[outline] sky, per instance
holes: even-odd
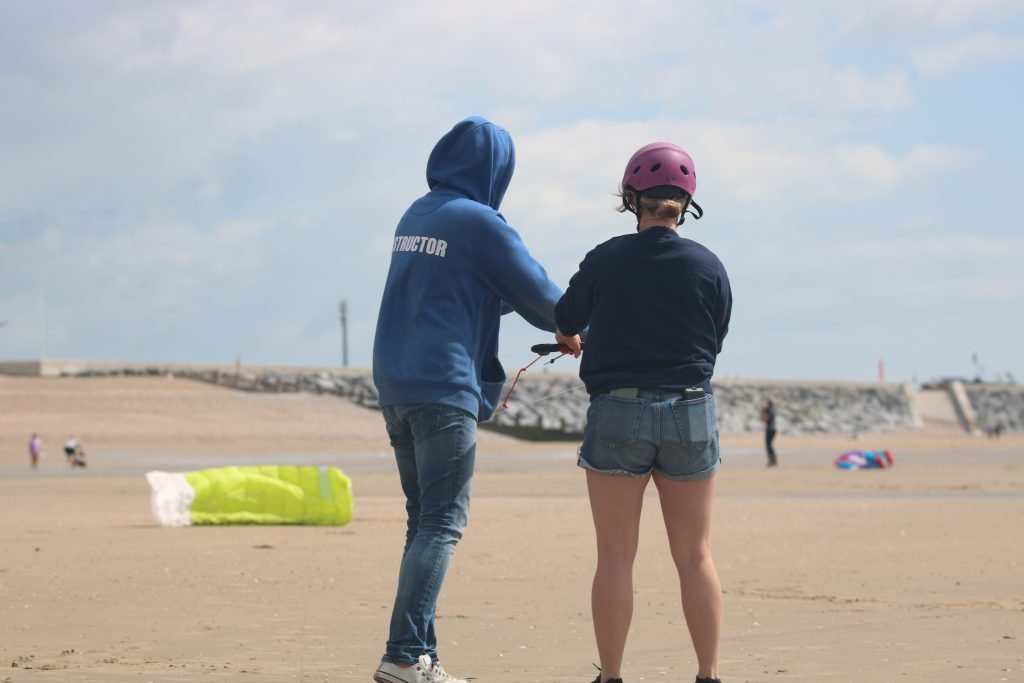
[[[482,115],[510,130],[518,163],[501,211],[556,283],[565,286],[588,249],[635,226],[613,197],[630,153],[652,140],[670,140],[694,156],[704,219],[685,223],[682,234],[713,249],[728,269],[734,295],[733,321],[715,372],[718,377],[877,380],[881,361],[887,381],[921,381],[946,376],[1024,379],[1024,237],[1020,208],[1024,171],[1024,6],[1019,0],[795,0],[787,2],[657,0],[373,2],[294,1],[0,0],[0,361],[35,358],[167,362],[341,365],[340,301],[348,303],[349,365],[367,368],[395,224],[410,202],[426,192],[425,161],[436,140],[466,115]],[[504,317],[499,357],[512,372],[532,359],[528,346],[549,339],[512,315]],[[553,368],[572,372],[577,361],[566,359]]]

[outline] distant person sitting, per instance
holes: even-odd
[[[86,467],[85,454],[78,439],[73,437],[66,442],[64,446],[64,450],[66,457],[67,464],[72,467]]]
[[[761,419],[765,424],[765,443],[767,458],[767,466],[772,467],[777,466],[777,459],[773,444],[776,433],[775,418],[776,420],[776,410],[773,402],[770,398],[766,400],[761,409]]]
[[[37,433],[33,433],[28,445],[31,466],[33,469],[37,468],[39,459],[43,456],[43,443],[41,438]]]

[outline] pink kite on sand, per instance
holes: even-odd
[[[844,453],[836,457],[834,461],[836,467],[843,469],[855,470],[868,469],[879,469],[891,467],[893,464],[893,458],[888,450],[876,450],[872,451],[856,450],[852,450]]]

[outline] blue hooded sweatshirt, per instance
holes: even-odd
[[[547,331],[555,331],[554,306],[562,294],[498,210],[514,171],[515,153],[509,132],[480,117],[470,117],[460,122],[436,144],[427,163],[427,178],[430,191],[412,204],[400,220],[395,233],[391,262],[378,318],[373,355],[373,375],[381,406],[401,404],[436,403],[462,408],[483,422],[494,413],[507,375],[497,356],[500,315],[514,310],[534,326]]]

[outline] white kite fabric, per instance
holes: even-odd
[[[342,526],[352,520],[354,507],[350,480],[339,468],[304,466],[246,466],[216,468],[180,473],[152,471],[145,476],[152,489],[152,508],[154,515],[163,526],[253,524]]]

